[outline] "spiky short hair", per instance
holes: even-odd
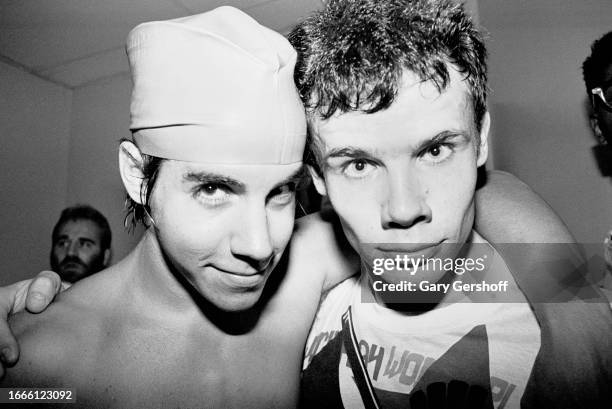
[[[342,113],[354,111],[373,113],[389,107],[393,102],[401,85],[403,70],[414,72],[422,81],[432,81],[441,92],[450,84],[448,65],[451,64],[465,76],[472,98],[476,127],[480,131],[480,123],[486,111],[487,82],[486,51],[482,37],[465,12],[462,5],[446,0],[330,0],[324,9],[313,14],[294,28],[288,38],[298,52],[298,60],[295,71],[295,81],[310,117],[315,115],[325,120],[338,111]]]
[[[590,94],[590,90],[601,85],[605,78],[606,69],[612,64],[612,31],[606,34],[599,39],[593,42],[591,46],[591,55],[586,58],[582,65],[584,82],[588,93]]]

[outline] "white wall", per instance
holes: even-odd
[[[52,229],[63,208],[78,203],[92,204],[108,218],[113,235],[113,262],[117,262],[131,250],[142,234],[142,227],[130,235],[124,228],[124,190],[119,176],[117,158],[118,143],[121,137],[129,137],[129,99],[131,83],[128,75],[120,75],[72,90],[51,83],[6,64],[0,62],[0,184],[2,191],[0,198],[0,285],[30,277],[39,271],[48,268]]]
[[[536,2],[512,2],[521,10],[522,18],[503,20],[495,6],[486,1],[479,2],[480,23],[489,31],[488,46],[490,53],[490,84],[492,91],[490,101],[493,123],[493,152],[495,167],[512,172],[524,180],[540,193],[564,219],[580,242],[601,242],[605,233],[612,228],[612,186],[610,179],[601,176],[591,150],[595,142],[589,127],[585,107],[587,97],[582,79],[581,63],[590,52],[591,42],[612,28],[612,2],[608,0],[577,2],[575,7],[583,7],[582,13],[559,13],[556,0],[543,0]],[[547,20],[532,20],[528,7],[551,7]]]
[[[123,225],[125,195],[118,169],[118,148],[121,137],[130,137],[129,124],[129,102],[131,87],[130,76],[126,74],[106,79],[87,86],[76,88],[73,93],[71,133],[67,199],[68,203],[84,202],[92,204],[108,218],[113,235],[113,262],[117,262],[129,252],[140,237],[142,229],[138,229],[134,234],[128,234]]]
[[[48,267],[52,228],[61,210],[65,205],[67,181],[70,131],[70,113],[71,91],[65,88],[40,79],[21,70],[0,62],[0,247],[0,285],[16,281]]]

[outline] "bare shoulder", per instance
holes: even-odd
[[[20,345],[20,359],[14,367],[7,370],[7,375],[1,384],[28,387],[48,387],[73,384],[77,380],[78,368],[86,364],[88,353],[96,346],[92,341],[99,335],[100,321],[95,312],[95,302],[88,305],[90,290],[87,285],[81,286],[77,284],[61,295],[43,313],[35,314],[24,312],[17,314],[11,318],[10,325]]]
[[[318,212],[301,218],[296,221],[296,225],[290,248],[290,270],[302,271],[306,268],[310,275],[314,275],[321,283],[321,289],[325,290],[354,274],[358,269],[358,257],[348,242],[342,230],[341,224],[335,214]]]
[[[71,318],[71,314],[65,315],[67,311],[60,300],[43,313],[37,315],[24,312],[15,315],[10,322],[11,327],[16,336],[20,346],[20,357],[18,363],[12,368],[8,369],[2,384],[6,386],[12,385],[26,387],[49,387],[62,384],[61,380],[72,358],[70,351],[74,349],[79,338],[74,324],[77,320]]]
[[[293,238],[292,245],[299,245],[305,251],[319,251],[327,247],[338,245],[337,240],[337,231],[340,226],[336,216],[331,214],[322,214],[320,211],[300,218],[296,220]]]

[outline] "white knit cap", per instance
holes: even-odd
[[[205,13],[172,20],[143,23],[130,32],[126,46],[133,79],[130,128],[142,152],[157,157],[204,163],[251,164],[289,164],[301,161],[306,137],[306,123],[304,110],[293,80],[296,52],[283,36],[261,25],[238,9],[225,6]]]

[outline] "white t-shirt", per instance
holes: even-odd
[[[342,344],[342,314],[351,306],[355,331],[366,367],[382,408],[407,407],[408,401],[439,392],[441,387],[446,395],[485,394],[487,400],[481,407],[518,408],[540,346],[540,329],[527,300],[511,303],[458,303],[441,305],[430,311],[417,315],[408,316],[377,304],[361,302],[362,281],[356,276],[333,288],[323,300],[307,341],[304,362],[302,401],[307,408],[325,402],[332,408],[340,401],[345,408],[360,408],[364,407]],[[515,285],[514,279],[503,261],[495,263],[496,274],[505,277]]]

